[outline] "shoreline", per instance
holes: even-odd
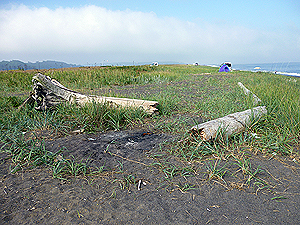
[[[296,77],[300,77],[300,73],[298,73],[298,70],[300,69],[296,69],[297,72],[294,72],[294,70],[289,71],[285,71],[285,72],[280,69],[281,70],[276,70],[276,66],[274,70],[272,65],[270,68],[270,69],[262,66],[267,64],[236,64],[238,65],[235,69],[233,65],[233,67],[232,71],[242,71],[257,72],[261,72],[272,73],[287,76]],[[221,66],[211,64],[209,65],[205,65],[207,66],[216,68]],[[300,62],[299,64],[299,68],[300,68]]]

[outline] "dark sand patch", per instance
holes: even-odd
[[[66,148],[65,158],[73,156],[78,159],[89,159],[91,165],[96,166],[106,165],[106,171],[97,177],[80,177],[65,181],[53,178],[50,170],[43,168],[38,168],[13,174],[9,173],[9,160],[5,160],[5,154],[1,152],[0,209],[0,218],[1,224],[142,224],[298,224],[300,199],[299,194],[299,167],[295,167],[290,159],[282,163],[275,159],[269,160],[258,156],[253,158],[252,162],[253,166],[261,165],[263,169],[268,170],[274,178],[267,174],[261,174],[260,177],[272,183],[278,193],[274,194],[266,190],[260,190],[256,195],[256,189],[246,187],[242,190],[232,187],[234,183],[238,183],[238,178],[224,177],[228,184],[226,187],[213,181],[207,181],[204,173],[206,168],[200,163],[190,164],[182,161],[159,150],[159,143],[174,139],[171,135],[150,133],[142,130],[125,131],[91,134],[83,134],[47,141],[46,145],[49,150],[56,151],[62,147]],[[168,180],[159,165],[144,166],[159,163],[184,168],[192,167],[197,173],[194,177],[188,177],[177,176]],[[185,192],[179,189],[179,185],[188,184],[196,188]],[[126,177],[134,175],[135,183],[126,183]],[[271,200],[276,196],[283,196],[287,199]],[[116,173],[121,170],[120,163],[122,164],[122,172]],[[140,190],[137,189],[141,179]]]

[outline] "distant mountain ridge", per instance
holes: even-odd
[[[20,69],[24,70],[37,69],[55,69],[62,68],[79,67],[80,65],[73,64],[69,64],[64,62],[54,61],[46,61],[38,62],[40,61],[34,62],[36,63],[30,62],[26,63],[18,60],[14,60],[10,61],[1,61],[0,64],[0,70],[13,70]]]

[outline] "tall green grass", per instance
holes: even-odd
[[[122,85],[139,84],[158,83],[172,80],[176,78],[176,74],[172,73],[168,70],[158,67],[148,66],[144,66],[130,67],[129,66],[95,67],[85,67],[69,69],[64,69],[42,70],[40,72],[57,80],[68,88],[77,90],[92,89],[100,88],[105,86]],[[0,71],[0,93],[11,92],[29,91],[32,85],[31,81],[33,75],[40,71],[31,71],[16,70],[14,71]]]

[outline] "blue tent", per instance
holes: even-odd
[[[230,71],[229,67],[225,64],[224,64],[220,67],[219,72],[230,72]]]

